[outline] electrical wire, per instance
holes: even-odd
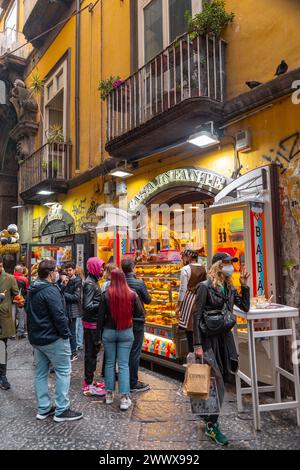
[[[18,51],[29,44],[45,35],[54,30],[58,27],[62,25],[65,25],[70,19],[79,14],[80,14],[87,9],[89,9],[89,11],[93,10],[99,1],[100,0],[98,0],[93,4],[91,3],[80,10],[79,11],[75,11],[68,17],[64,20],[61,21],[57,23],[52,27],[27,41],[26,42],[15,49],[6,53],[4,57],[7,55],[11,55]]]

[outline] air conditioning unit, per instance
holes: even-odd
[[[119,196],[126,196],[127,194],[127,185],[125,181],[120,181],[116,183],[116,195]]]
[[[104,194],[107,195],[111,195],[115,189],[115,183],[111,181],[109,181],[104,184]]]
[[[248,130],[245,130],[238,132],[235,137],[236,141],[236,150],[239,152],[246,152],[251,150],[251,132]]]

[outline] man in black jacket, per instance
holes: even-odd
[[[69,393],[71,369],[70,333],[64,300],[59,289],[55,284],[58,277],[58,271],[54,260],[44,260],[39,264],[38,273],[39,278],[29,289],[25,307],[28,317],[28,330],[29,340],[34,349],[36,366],[35,375],[35,388],[38,405],[37,419],[42,420],[54,415],[54,421],[58,422],[79,420],[83,415],[70,409]],[[48,375],[50,362],[54,368],[56,379],[56,386],[55,407],[51,405],[48,389]]]
[[[64,268],[66,275],[62,280],[60,286],[61,291],[63,294],[66,304],[67,312],[69,319],[69,323],[71,334],[70,342],[71,350],[71,362],[78,359],[77,349],[76,332],[76,324],[77,318],[80,318],[82,314],[81,302],[82,292],[82,283],[80,278],[75,275],[76,265],[74,262],[67,262]]]
[[[133,321],[134,342],[132,346],[129,365],[130,369],[130,386],[131,392],[139,392],[146,391],[150,389],[149,385],[138,380],[138,372],[144,337],[144,331],[145,317],[143,318],[134,318]],[[137,279],[135,275],[135,261],[131,259],[123,259],[121,263],[122,269],[125,274],[129,287],[137,293],[143,305],[151,303],[151,298],[147,290],[147,288],[143,280]]]

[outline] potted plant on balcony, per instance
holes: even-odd
[[[50,177],[57,178],[57,174],[59,166],[59,159],[61,152],[59,146],[54,144],[61,144],[65,142],[65,139],[62,127],[63,126],[56,124],[50,126],[47,132],[46,130],[47,140],[48,144],[50,144],[48,149],[49,153],[49,161],[48,165]]]
[[[233,12],[227,13],[225,7],[225,0],[212,0],[212,2],[204,1],[203,8],[202,12],[197,14],[192,17],[187,11],[186,18],[188,26],[188,32],[192,41],[199,36],[211,35],[219,38],[222,32],[226,26],[233,22],[235,15]]]
[[[123,83],[123,82],[119,76],[111,76],[107,79],[101,80],[99,83],[98,89],[100,92],[100,96],[103,102],[104,101],[105,101],[107,97],[112,91]]]

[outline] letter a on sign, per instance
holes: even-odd
[[[266,258],[264,238],[265,237],[264,228],[264,209],[263,204],[258,204],[256,203],[251,206],[250,216],[251,226],[252,252],[252,256],[253,280],[253,296],[267,294],[266,275]]]

